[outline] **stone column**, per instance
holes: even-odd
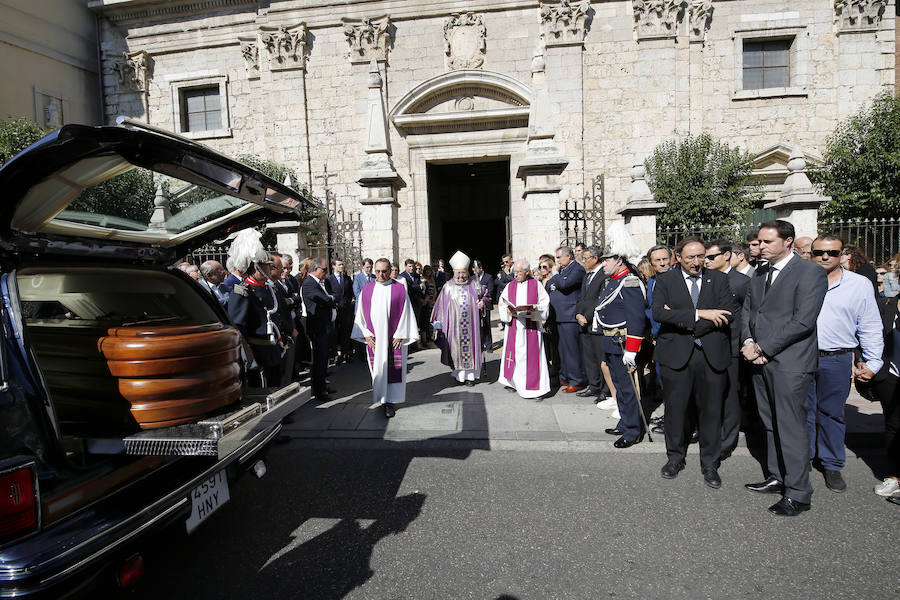
[[[368,83],[368,99],[366,137],[364,146],[365,156],[362,161],[357,180],[364,193],[360,200],[361,210],[363,254],[374,259],[386,257],[396,262],[399,258],[398,211],[397,191],[406,185],[392,163],[387,120],[382,91],[382,79],[377,62],[373,57],[370,63]]]
[[[638,247],[644,252],[657,243],[656,218],[657,211],[666,205],[656,201],[646,182],[646,170],[644,164],[640,163],[633,166],[631,175],[632,180],[625,207],[619,212],[625,219],[626,230],[630,233]]]
[[[533,262],[539,255],[557,247],[560,240],[559,210],[560,206],[559,194],[562,188],[560,176],[570,162],[560,154],[554,143],[555,131],[552,119],[542,48],[539,43],[532,64],[532,81],[535,93],[530,109],[528,134],[525,157],[518,166],[517,175],[524,183],[523,197],[525,214],[525,235],[514,237],[513,254],[516,259],[525,257]]]
[[[818,232],[817,222],[818,206],[829,199],[818,194],[807,175],[805,156],[800,146],[795,146],[791,153],[787,166],[789,172],[778,199],[763,207],[775,209],[777,218],[790,222],[794,225],[797,236],[809,236],[815,238]]]
[[[297,273],[302,259],[306,258],[307,241],[306,236],[311,227],[299,221],[292,220],[269,223],[266,224],[266,229],[276,232],[276,251],[280,254],[289,254],[294,258],[292,275]]]

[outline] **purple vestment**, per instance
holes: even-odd
[[[481,313],[477,305],[479,300],[487,296],[487,289],[470,279],[468,283],[461,285],[452,280],[448,281],[442,288],[436,300],[432,313],[431,320],[441,322],[446,341],[442,354],[441,361],[455,370],[473,370],[479,374],[482,367]]]

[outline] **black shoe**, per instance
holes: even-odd
[[[797,516],[802,512],[810,510],[810,504],[796,501],[787,497],[783,497],[780,501],[768,508],[769,512],[779,516]]]
[[[665,434],[665,429],[663,423],[658,423],[660,424],[654,425],[651,428],[651,432],[663,435]]]
[[[596,397],[598,394],[589,387],[586,388],[574,394],[579,397]]]
[[[609,428],[605,429],[605,434],[616,436],[621,436],[625,433],[624,432],[616,428]]]
[[[391,418],[395,416],[396,410],[392,403],[384,403],[383,408],[384,414],[386,418]]]
[[[328,387],[327,386],[326,391],[329,395],[330,394],[336,393],[336,390],[332,388]]]
[[[845,482],[842,477],[840,471],[824,469],[824,476],[826,487],[834,492],[840,493],[845,491],[847,487]]]
[[[663,478],[668,479],[672,479],[676,478],[679,472],[685,468],[684,463],[679,463],[675,464],[671,463],[666,463],[661,469],[660,473]]]
[[[508,392],[516,392],[516,390],[514,387],[504,386],[504,389]]]
[[[689,444],[695,444],[699,442],[699,431],[695,430],[692,434],[689,440]]]
[[[709,468],[704,470],[703,471],[703,475],[704,481],[709,488],[718,489],[722,486],[722,482],[716,468]]]
[[[470,380],[466,380],[468,381],[465,381],[465,386],[469,387],[473,387],[475,384],[475,382]]]
[[[627,448],[636,444],[640,441],[639,439],[631,440],[626,440],[623,436],[614,442],[614,447],[620,449]]]
[[[757,483],[745,484],[745,488],[754,492],[770,494],[783,494],[784,490],[783,484],[773,477],[770,477],[763,482]]]

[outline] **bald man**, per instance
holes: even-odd
[[[811,260],[811,248],[813,241],[812,237],[803,236],[798,238],[793,242],[792,250],[803,259],[808,261]]]

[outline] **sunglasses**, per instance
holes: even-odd
[[[711,261],[725,253],[723,252],[718,252],[720,253],[710,254],[705,256],[706,260],[710,260]]]
[[[374,270],[374,273],[389,273],[391,269],[387,269],[377,270],[378,269]]]
[[[820,257],[827,254],[828,256],[836,258],[842,254],[842,250],[827,250],[817,249],[812,251],[812,254],[817,257]]]
[[[540,265],[539,268],[545,270],[550,269],[550,266],[546,265]]]

